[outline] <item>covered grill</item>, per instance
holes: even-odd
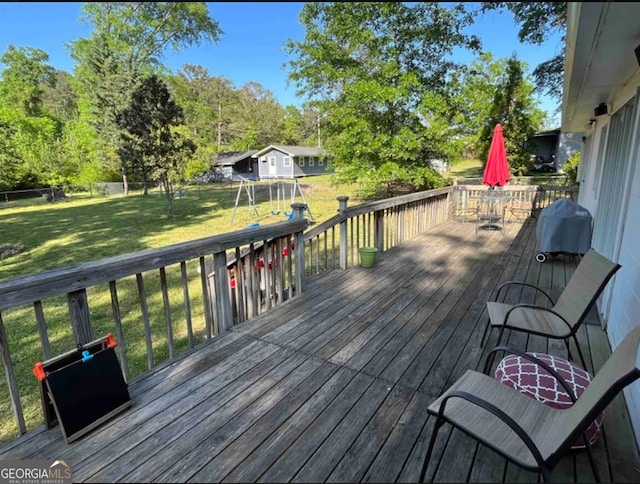
[[[555,255],[559,253],[584,254],[590,249],[591,241],[592,218],[588,210],[567,198],[562,198],[541,210],[536,228],[537,250],[536,260],[541,263],[545,261],[548,254]]]

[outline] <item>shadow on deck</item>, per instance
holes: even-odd
[[[64,445],[59,428],[34,430],[0,449],[0,458],[60,459],[71,465],[74,481],[181,482],[249,482],[321,482],[417,482],[434,421],[425,413],[428,405],[469,368],[481,369],[487,349],[495,342],[495,333],[483,353],[479,344],[486,322],[485,303],[501,282],[513,279],[536,283],[557,297],[574,270],[579,258],[563,255],[540,264],[535,261],[535,220],[528,219],[521,223],[507,223],[505,236],[496,230],[475,233],[474,224],[449,222],[380,255],[375,268],[328,272],[309,281],[307,292],[164,365],[129,385],[134,407],[71,445]],[[441,430],[428,473],[438,482],[533,482],[538,475],[517,468],[460,432],[446,426]],[[604,431],[593,448],[602,478],[614,482],[639,482],[640,460],[622,394],[605,413]],[[601,367],[611,351],[594,312],[579,334],[592,371]],[[551,476],[557,481],[580,482],[593,480],[586,455],[580,450],[561,461]],[[508,343],[520,348],[566,356],[565,345],[539,337],[512,334]],[[533,302],[534,293],[520,287],[509,293],[506,300]]]

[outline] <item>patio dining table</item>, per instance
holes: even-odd
[[[477,215],[477,219],[476,232],[477,228],[496,229],[502,230],[499,221],[504,225],[504,219],[506,208],[505,204],[511,201],[517,200],[517,197],[507,195],[501,190],[488,190],[476,195],[469,195],[469,200],[478,200]],[[485,222],[481,225],[479,224]]]

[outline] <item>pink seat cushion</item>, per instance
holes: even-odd
[[[495,372],[495,379],[549,406],[562,409],[572,406],[571,399],[559,382],[546,370],[532,362],[517,355],[507,355],[499,364]],[[573,391],[575,397],[579,398],[592,379],[591,375],[586,371],[559,357],[542,353],[528,353],[546,363],[565,379]],[[597,440],[603,420],[603,414],[600,414],[587,430],[587,435],[591,444]],[[585,446],[581,437],[571,448],[581,448]]]

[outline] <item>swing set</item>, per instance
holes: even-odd
[[[233,224],[242,193],[244,188],[247,197],[248,205],[248,209],[253,211],[257,219],[259,215],[255,202],[255,187],[253,181],[245,178],[241,178],[239,186],[231,219],[231,224]]]
[[[279,215],[282,212],[289,221],[293,218],[293,210],[287,211],[286,208],[286,195],[287,189],[286,184],[290,185],[290,189],[289,206],[295,202],[298,194],[307,207],[307,210],[310,220],[313,221],[313,217],[309,208],[308,209],[308,204],[297,178],[295,178],[292,183],[287,183],[283,180],[278,180],[269,183],[269,193],[271,214],[275,216]],[[274,195],[274,185],[275,187],[275,198]]]
[[[290,190],[289,205],[295,203],[298,194],[307,207],[306,210],[311,221],[314,220],[306,199],[300,185],[298,179],[294,179],[292,183],[287,183],[281,179],[277,179],[274,181],[267,181],[268,186],[270,209],[271,215],[276,216],[282,214],[289,220],[293,219],[294,214],[292,210],[286,211],[287,193],[287,185],[290,185]],[[252,180],[241,178],[236,198],[231,220],[232,225],[244,188],[248,204],[248,209],[253,211],[256,217],[259,216],[255,200],[255,186]]]

